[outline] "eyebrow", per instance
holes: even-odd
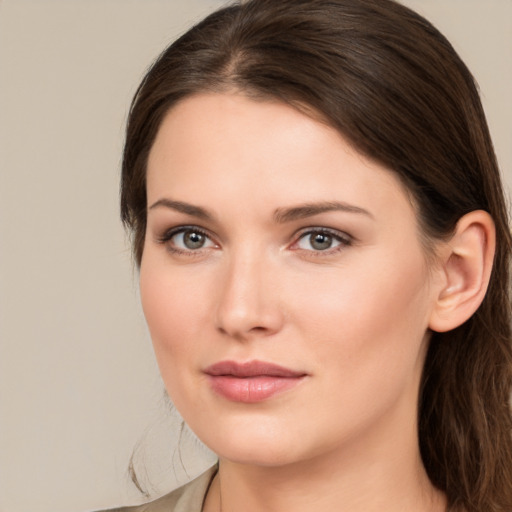
[[[335,201],[326,201],[315,203],[308,203],[301,205],[292,207],[276,209],[273,215],[274,222],[279,223],[285,223],[306,218],[327,212],[336,211],[357,214],[361,214],[373,219],[375,218],[369,211],[357,206],[343,202]],[[214,215],[204,208],[184,202],[163,198],[158,200],[149,207],[149,210],[160,207],[168,208],[203,220],[214,221]]]
[[[284,223],[309,217],[317,215],[325,212],[338,211],[349,213],[360,214],[367,216],[373,220],[375,218],[369,211],[357,206],[343,202],[335,201],[324,201],[326,202],[310,203],[294,207],[277,209],[274,213],[274,220],[278,223]]]
[[[164,207],[175,210],[179,212],[205,220],[213,220],[214,216],[205,209],[201,207],[184,202],[163,198],[158,200],[149,207],[149,210],[159,207]]]

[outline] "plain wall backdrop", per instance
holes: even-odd
[[[148,65],[168,43],[205,14],[223,3],[217,0],[0,0],[0,512],[82,512],[98,508],[142,501],[125,471],[134,446],[141,441],[138,459],[151,477],[155,495],[174,488],[209,465],[213,458],[185,432],[179,449],[177,444],[180,436],[179,418],[168,409],[138,300],[137,278],[118,216],[118,180],[124,126],[129,102]],[[499,160],[510,190],[512,181],[512,0],[403,0],[435,23],[450,39],[479,82]]]

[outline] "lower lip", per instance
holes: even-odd
[[[259,376],[242,378],[231,376],[209,376],[210,385],[215,392],[227,399],[234,402],[251,403],[261,402],[291,389],[300,383],[304,377],[291,377]]]

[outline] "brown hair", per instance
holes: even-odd
[[[181,99],[198,92],[236,90],[251,96],[276,99],[318,113],[360,151],[396,172],[414,197],[422,230],[427,240],[450,236],[460,216],[481,208],[492,215],[497,229],[497,250],[488,292],[480,308],[465,324],[448,333],[433,333],[424,368],[419,400],[418,423],[421,454],[431,482],[447,494],[450,511],[491,512],[512,511],[512,423],[509,399],[512,386],[512,353],[510,323],[509,273],[511,238],[499,172],[477,88],[470,73],[447,40],[427,20],[392,0],[253,0],[221,9],[207,17],[165,50],[144,78],[133,101],[128,122],[122,170],[121,218],[132,232],[135,259],[140,265],[146,226],[146,196],[145,177],[148,154],[166,112]]]

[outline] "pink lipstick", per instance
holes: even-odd
[[[232,361],[223,361],[207,367],[204,372],[208,377],[211,386],[214,391],[228,400],[236,402],[251,403],[261,402],[290,389],[300,383],[307,374],[303,372],[299,372],[270,363],[259,361],[252,361],[244,363],[239,363]]]

